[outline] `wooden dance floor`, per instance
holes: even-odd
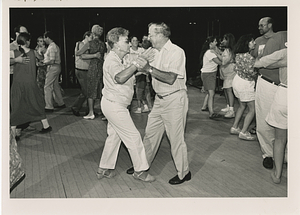
[[[233,119],[222,119],[212,120],[208,119],[208,113],[200,110],[205,95],[197,88],[188,86],[189,106],[185,138],[187,144],[190,169],[192,176],[191,180],[180,185],[169,185],[168,180],[177,174],[172,159],[168,140],[165,136],[150,170],[151,174],[156,177],[156,181],[152,183],[144,183],[136,180],[125,172],[131,165],[131,161],[128,153],[124,146],[121,146],[116,166],[116,178],[97,180],[96,173],[106,137],[106,128],[107,122],[100,119],[88,120],[73,115],[69,108],[59,110],[47,115],[53,131],[47,134],[39,134],[38,131],[24,132],[18,144],[18,149],[23,161],[26,174],[25,180],[10,194],[10,198],[162,198],[185,197],[287,197],[287,165],[284,164],[281,184],[277,185],[272,182],[270,175],[271,171],[264,168],[262,164],[262,155],[258,141],[241,141],[237,136],[229,134],[229,129],[233,123]],[[143,138],[148,113],[131,115]],[[78,89],[65,90],[64,100],[67,106],[71,106],[79,93]],[[219,110],[225,106],[225,98],[216,93],[215,102],[215,109]],[[41,122],[31,124],[39,130],[41,129]],[[95,110],[99,111],[99,102],[97,102]],[[135,108],[136,100],[131,107]]]

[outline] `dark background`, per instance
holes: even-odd
[[[37,36],[42,36],[46,30],[53,31],[57,36],[56,42],[61,49],[62,67],[62,84],[64,88],[73,87],[70,75],[74,69],[74,49],[76,41],[82,40],[82,35],[87,31],[91,29],[92,25],[98,24],[104,27],[104,34],[101,39],[105,41],[104,36],[108,31],[114,27],[123,27],[129,30],[131,35],[136,35],[141,41],[142,35],[148,35],[148,23],[162,21],[168,24],[171,28],[171,41],[185,50],[187,59],[187,66],[186,64],[188,78],[195,78],[199,73],[199,58],[200,50],[207,36],[215,35],[221,37],[226,33],[233,33],[237,41],[241,35],[251,33],[259,37],[258,26],[259,19],[266,16],[271,16],[274,20],[274,31],[287,30],[287,7],[169,7],[117,8],[113,8],[10,8],[10,37],[15,40],[14,27],[20,24],[26,26],[32,37],[31,48],[35,48]]]

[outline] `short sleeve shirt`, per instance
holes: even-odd
[[[127,80],[124,84],[118,84],[115,80],[115,76],[120,72],[126,68],[122,61],[119,57],[114,51],[110,51],[107,56],[104,62],[103,67],[103,77],[104,87],[102,91],[103,96],[107,99],[116,102],[126,105],[130,105],[134,92],[134,88],[133,88],[135,80],[134,76],[133,76]]]
[[[60,64],[61,62],[60,54],[60,50],[58,46],[57,46],[53,41],[48,47],[46,52],[44,56],[44,61],[48,61],[47,62],[51,60],[54,60],[54,64]]]
[[[213,51],[209,49],[209,50],[206,51],[203,57],[203,66],[201,70],[202,73],[209,73],[216,72],[217,70],[218,64],[213,61],[214,58],[217,58],[216,54],[212,52]]]
[[[256,72],[254,69],[255,58],[250,54],[248,53],[237,53],[236,56],[235,61],[236,61],[234,69],[238,76],[245,80],[252,81],[254,80],[256,73]]]
[[[262,57],[270,54],[281,49],[285,48],[285,44],[287,41],[287,32],[285,31],[281,31],[274,34],[273,35],[267,42],[263,51]],[[277,83],[281,82],[280,81],[279,78],[279,69],[269,69],[263,68],[259,70],[259,73],[271,80]]]
[[[223,52],[222,55],[222,65],[226,65],[233,62],[233,56],[229,49],[226,48]]]
[[[267,55],[259,59],[259,61],[255,64],[260,67],[267,67],[273,64],[276,64],[276,67],[278,64],[279,70],[279,75],[280,83],[287,85],[287,49],[286,48],[276,51],[269,55]]]
[[[161,50],[156,53],[154,60],[149,64],[155,68],[162,71],[167,72],[172,72],[176,74],[177,74],[177,78],[173,84],[174,85],[170,85],[166,83],[164,83],[152,77],[152,84],[154,91],[158,94],[162,95],[173,92],[177,90],[185,89],[186,91],[186,67],[185,69],[186,59],[185,54],[183,49],[182,49],[178,46],[174,44],[169,40],[168,40],[166,44],[163,46]]]

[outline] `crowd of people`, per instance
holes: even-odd
[[[115,166],[121,141],[129,151],[133,166],[126,171],[136,179],[146,182],[154,182],[156,178],[148,173],[165,132],[170,141],[171,151],[177,174],[169,180],[169,184],[176,185],[191,180],[186,143],[184,137],[188,108],[186,58],[184,50],[170,41],[171,29],[164,22],[148,24],[148,35],[142,38],[141,44],[136,36],[129,37],[129,30],[119,27],[111,29],[106,36],[106,41],[100,40],[104,28],[96,24],[88,31],[83,34],[83,39],[75,44],[75,73],[81,88],[80,94],[71,108],[73,115],[79,116],[84,103],[88,103],[83,119],[93,120],[98,114],[102,120],[107,120],[107,136],[96,175],[98,179],[115,177]],[[244,140],[258,140],[263,154],[263,167],[273,170],[271,176],[274,183],[280,183],[283,163],[286,159],[287,127],[287,31],[273,33],[273,20],[269,17],[260,19],[258,28],[262,36],[255,39],[252,34],[243,35],[236,41],[234,35],[230,33],[225,34],[220,41],[216,36],[209,36],[203,44],[200,56],[203,89],[206,93],[201,110],[210,112],[208,118],[213,120],[222,117],[235,119],[229,132]],[[61,69],[60,48],[56,45],[54,33],[48,31],[38,38],[35,50],[29,48],[31,40],[30,35],[24,26],[15,27],[16,39],[10,46],[11,86],[10,122],[12,138],[18,140],[21,130],[31,130],[30,122],[41,121],[43,127],[41,133],[50,133],[52,129],[45,114],[65,107],[59,80]],[[130,107],[135,93],[137,101],[137,108],[133,113],[138,114],[149,111],[144,137],[142,138],[130,115]],[[214,108],[214,98],[218,71],[223,82],[223,88],[227,106],[218,112]],[[255,120],[257,137],[249,132],[252,121]],[[100,113],[95,113],[94,104],[96,100],[100,100]],[[234,102],[237,98],[239,106],[235,112]],[[11,188],[17,180],[11,176]],[[245,112],[242,128],[240,123]],[[19,163],[15,168],[21,168]],[[25,179],[22,174],[19,179]],[[18,157],[11,155],[11,159]],[[16,147],[15,143],[10,147]]]
[[[204,90],[207,94],[203,102],[202,111],[209,111],[209,118],[213,119],[222,117],[222,115],[215,112],[213,104],[216,86],[216,78],[218,70],[223,81],[227,108],[221,109],[221,112],[225,112],[224,118],[234,118],[234,122],[230,130],[230,134],[237,135],[240,139],[249,141],[258,139],[263,155],[263,166],[268,169],[274,169],[271,176],[274,183],[280,183],[283,162],[287,162],[287,53],[287,31],[282,31],[275,33],[273,30],[273,19],[270,17],[265,17],[259,20],[258,28],[261,36],[255,39],[252,34],[242,35],[235,44],[235,37],[230,33],[225,34],[219,46],[218,45],[218,38],[213,36],[208,37],[203,45],[200,57],[201,65],[201,76],[203,83]],[[239,106],[236,112],[234,110],[234,97],[238,99]],[[251,132],[250,125],[253,121],[256,125],[255,130]],[[242,117],[246,112],[242,127],[239,126]],[[256,133],[257,137],[252,133]]]

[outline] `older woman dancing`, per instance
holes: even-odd
[[[147,182],[152,182],[156,179],[145,171],[149,168],[149,167],[146,157],[144,146],[139,132],[135,126],[129,113],[127,106],[130,105],[134,92],[135,73],[137,69],[140,69],[135,61],[126,68],[122,62],[125,55],[129,53],[130,48],[128,38],[129,31],[121,27],[117,27],[109,31],[107,35],[107,40],[109,45],[112,49],[107,56],[103,66],[103,78],[104,82],[103,95],[101,102],[101,108],[108,121],[107,130],[108,136],[105,143],[97,174],[98,179],[102,179],[104,177],[110,178],[116,175],[114,171],[121,140],[128,149],[135,171],[133,174],[133,178]]]
[[[100,100],[102,95],[101,92],[103,85],[102,76],[103,78],[103,71],[102,71],[104,59],[104,55],[106,51],[106,47],[105,43],[100,40],[100,38],[103,32],[103,28],[98,25],[94,25],[91,31],[93,35],[93,40],[87,43],[77,52],[76,51],[76,56],[82,56],[83,59],[91,59],[88,70],[87,75],[87,93],[89,112],[86,116],[82,117],[85,119],[95,119],[94,110],[94,100],[99,98]],[[88,50],[89,50],[89,54],[83,54]]]

